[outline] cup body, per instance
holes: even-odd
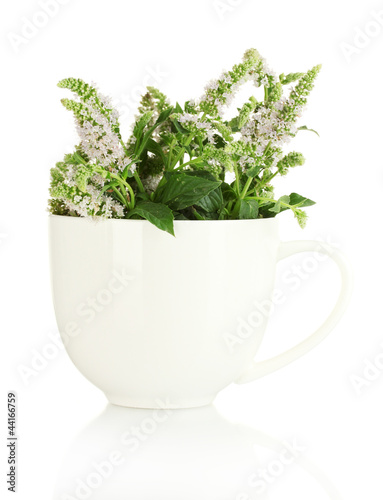
[[[57,322],[67,353],[82,374],[105,393],[110,402],[124,406],[144,408],[182,408],[209,404],[218,392],[237,379],[253,359],[260,344],[267,324],[267,314],[262,314],[262,306],[271,302],[279,242],[277,219],[223,221],[175,221],[175,238],[143,220],[97,220],[60,216],[49,216],[52,291]]]

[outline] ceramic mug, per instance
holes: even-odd
[[[280,242],[278,231],[278,219],[267,219],[224,221],[175,221],[175,238],[143,220],[98,220],[61,216],[49,216],[50,250],[53,299],[58,326],[66,349],[74,364],[86,378],[103,391],[110,402],[122,406],[145,408],[181,408],[201,406],[212,402],[218,392],[233,382],[242,383],[256,379],[286,365],[306,353],[324,339],[334,327],[346,309],[351,293],[351,274],[341,253],[329,245],[315,241]],[[337,303],[326,321],[312,334],[297,346],[271,359],[257,363],[254,358],[264,336],[268,316],[253,313],[255,303],[271,302],[277,262],[296,253],[313,251],[328,255],[336,262],[341,274],[342,286]]]

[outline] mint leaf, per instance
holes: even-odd
[[[290,197],[290,202],[289,204],[295,207],[304,207],[311,206],[315,204],[315,202],[296,193],[291,193],[289,199]]]
[[[255,219],[258,217],[259,209],[259,205],[257,201],[252,199],[248,199],[250,200],[241,200],[241,202],[239,214],[239,219]]]
[[[174,228],[173,221],[174,219],[172,211],[167,206],[160,203],[156,203],[149,201],[139,201],[136,205],[134,209],[129,212],[128,216],[129,218],[135,215],[137,215],[147,220],[153,224],[160,229],[165,231],[169,233],[174,236]]]
[[[152,115],[153,115],[153,111],[148,111],[141,115],[140,117],[136,123],[133,130],[133,135],[137,138],[135,139],[140,139],[141,136],[144,129],[151,119]]]
[[[219,187],[221,183],[220,181],[213,181],[205,178],[184,173],[174,173],[169,179],[159,194],[159,201],[167,205],[174,210],[181,210],[191,206],[199,201],[212,191]]]
[[[159,116],[155,123],[155,125],[161,124],[162,123],[167,120],[172,113],[173,113],[174,109],[172,106],[170,106],[162,111]]]
[[[233,188],[228,184],[224,182],[223,181],[220,187],[221,187],[221,189],[225,202],[233,201],[236,200],[236,194]]]
[[[313,129],[311,129],[306,126],[301,126],[296,130],[301,131],[301,130],[304,131],[309,131],[314,133],[319,137],[320,137],[318,132]]]
[[[153,111],[146,112],[137,123],[135,127],[139,124],[141,119],[145,117],[144,122],[144,126],[139,128],[140,135],[137,139],[135,146],[135,153],[137,157],[140,157],[142,153],[145,148],[147,143],[155,129],[162,123],[168,119],[173,110],[173,107],[169,107],[161,112],[159,116],[154,125],[149,128],[142,137],[141,143],[139,139],[140,139],[146,125],[148,125],[153,114]]]
[[[285,195],[285,196],[280,197],[273,207],[269,208],[269,210],[270,212],[279,213],[284,210],[286,210],[286,207],[282,207],[281,205],[282,203],[286,204],[290,204],[290,197]]]
[[[146,149],[149,151],[153,153],[160,158],[165,165],[167,161],[162,148],[160,144],[159,144],[155,141],[153,139],[149,138],[146,143]]]
[[[250,168],[246,170],[246,175],[253,178],[257,176],[261,170],[262,167],[260,165],[256,165],[256,166]]]
[[[205,211],[209,213],[216,212],[220,212],[223,206],[223,197],[221,188],[219,187],[205,196],[195,204]]]

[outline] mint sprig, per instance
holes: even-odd
[[[321,67],[315,66],[305,73],[283,73],[277,76],[254,48],[244,54],[242,61],[207,84],[202,97],[171,105],[165,94],[153,87],[148,87],[142,98],[130,137],[126,141],[121,136],[118,112],[110,99],[99,92],[95,85],[73,78],[61,80],[57,86],[72,92],[73,98],[62,98],[63,105],[73,113],[80,140],[73,153],[69,154],[51,170],[49,212],[58,215],[131,219],[145,219],[164,231],[174,235],[173,220],[221,220],[269,218],[287,210],[292,211],[300,226],[304,228],[307,218],[304,208],[314,204],[311,200],[295,193],[278,197],[274,196],[274,179],[287,175],[292,168],[304,165],[305,160],[302,154],[294,151],[284,152],[285,147],[299,131],[312,130],[298,123]],[[258,95],[252,95],[239,107],[235,116],[229,120],[225,115],[241,87],[250,81]],[[264,95],[260,101],[259,88]]]

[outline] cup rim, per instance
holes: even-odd
[[[210,224],[241,224],[248,223],[277,224],[278,220],[277,217],[271,217],[269,218],[245,219],[215,220],[174,220],[174,224]],[[97,223],[100,222],[108,223],[106,222],[121,223],[127,222],[132,223],[151,223],[144,219],[128,219],[106,218],[100,216],[90,217],[75,216],[65,215],[49,214],[47,218],[58,219],[72,219],[78,221]]]

